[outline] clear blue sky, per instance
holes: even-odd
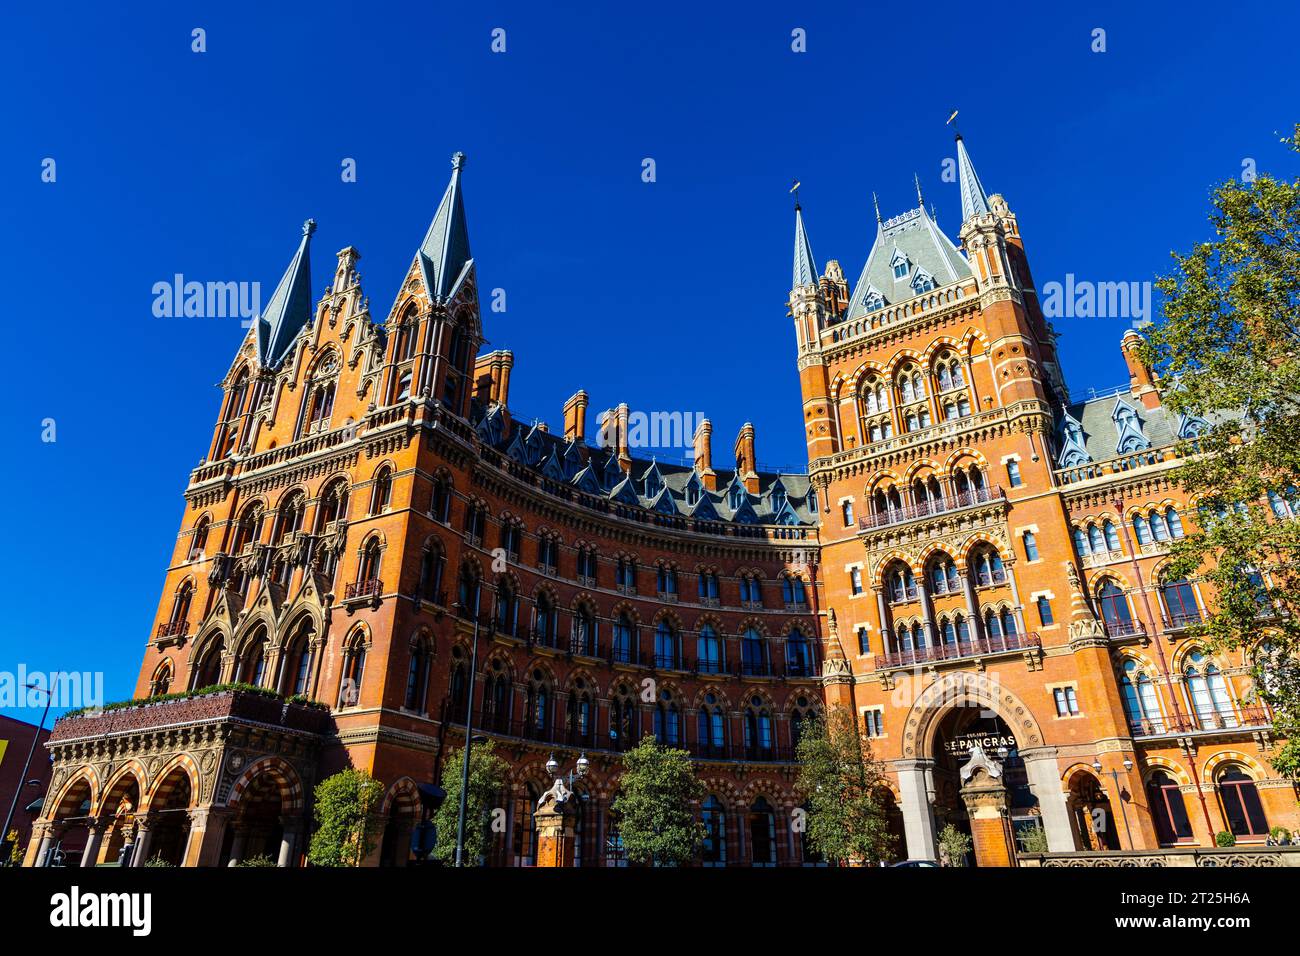
[[[997,5],[748,3],[729,16],[701,4],[621,4],[616,12],[553,3],[468,9],[447,4],[207,3],[13,5],[0,44],[0,74],[7,92],[0,180],[9,347],[4,402],[6,545],[0,556],[7,619],[0,642],[0,669],[105,671],[108,700],[130,696],[180,518],[184,483],[210,441],[220,381],[244,332],[235,320],[154,318],[151,287],[178,272],[198,281],[260,281],[268,297],[309,215],[317,219],[313,285],[323,290],[337,249],[356,244],[374,311],[384,315],[446,183],[451,152],[465,150],[467,207],[481,287],[506,289],[508,312],[485,314],[491,345],[515,350],[512,406],[558,424],[562,401],[579,386],[591,392],[593,411],[626,400],[633,408],[704,411],[723,460],[742,421],[755,421],[761,462],[804,461],[792,331],[784,315],[792,247],[791,179],[797,177],[818,266],[836,257],[855,281],[874,233],[872,190],[888,216],[914,204],[913,172],[954,238],[959,208],[956,187],[939,179],[953,142],[942,122],[953,107],[986,188],[1004,193],[1019,217],[1036,279],[1145,280],[1168,266],[1168,253],[1203,237],[1209,186],[1239,174],[1245,157],[1292,176],[1295,165],[1276,140],[1300,116],[1294,50],[1300,14],[1197,4],[1033,4],[1000,21]],[[1117,346],[1125,321],[1061,320],[1066,376],[1076,394],[1125,381]],[[207,30],[207,53],[191,53],[192,28]],[[57,420],[57,443],[40,442],[42,419]],[[1094,27],[1106,29],[1107,53],[1089,51]],[[807,53],[791,52],[792,29],[807,30]],[[358,182],[341,182],[343,158],[357,160]],[[494,27],[506,29],[506,54],[489,50]],[[57,182],[41,183],[41,161],[56,159]],[[643,158],[656,159],[657,183],[641,182]]]

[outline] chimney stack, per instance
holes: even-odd
[[[742,427],[736,439],[734,450],[737,474],[749,493],[757,495],[759,491],[759,480],[756,470],[755,445],[755,433],[753,424],[747,422]]]
[[[630,474],[632,469],[632,459],[629,452],[628,439],[629,418],[630,410],[626,403],[621,403],[617,409],[617,436],[618,462],[623,471]]]
[[[716,491],[717,485],[716,473],[712,467],[711,448],[712,425],[708,419],[701,419],[698,424],[693,437],[694,457],[693,466],[705,488],[710,491]]]
[[[585,436],[585,420],[589,397],[585,390],[580,389],[566,401],[563,407],[564,425],[564,436],[566,440],[575,440],[582,443]]]
[[[1129,329],[1123,336],[1121,347],[1130,377],[1130,387],[1133,397],[1139,400],[1149,411],[1161,405],[1152,372],[1142,361],[1138,351],[1144,343],[1143,337],[1134,329]]]

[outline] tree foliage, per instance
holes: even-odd
[[[696,817],[695,808],[707,791],[695,775],[694,767],[687,751],[659,745],[653,736],[646,736],[638,746],[624,754],[622,775],[612,809],[619,819],[619,831],[628,860],[635,863],[656,863],[660,865],[684,865],[693,861],[701,850],[705,833],[703,825]]]
[[[313,810],[316,828],[309,845],[308,858],[313,865],[327,867],[358,866],[374,848],[382,823],[378,815],[384,792],[384,786],[363,770],[349,768],[320,781],[315,790]],[[241,865],[258,865],[251,861]]]
[[[1273,705],[1278,735],[1290,739],[1269,757],[1277,771],[1293,778],[1300,775],[1300,523],[1285,517],[1288,511],[1300,515],[1300,269],[1300,183],[1261,174],[1252,182],[1228,181],[1213,191],[1210,218],[1215,237],[1175,256],[1175,269],[1156,284],[1166,298],[1161,321],[1150,328],[1141,356],[1162,377],[1162,400],[1174,413],[1202,418],[1211,426],[1202,435],[1184,441],[1176,481],[1198,505],[1198,525],[1172,547],[1168,577],[1200,578],[1213,592],[1206,621],[1189,632],[1217,650],[1244,648],[1254,656],[1257,693]],[[1282,142],[1300,154],[1300,127]]]
[[[799,767],[798,788],[808,797],[808,810],[805,822],[807,838],[811,845],[827,859],[840,863],[862,862],[871,864],[892,859],[896,840],[890,832],[886,805],[882,798],[886,786],[884,770],[861,733],[851,712],[842,707],[835,707],[826,717],[813,719],[804,726],[796,751]]]
[[[477,861],[487,857],[494,837],[504,834],[504,809],[496,805],[506,783],[507,764],[494,753],[494,741],[475,742],[470,751],[469,785],[467,790],[464,865],[476,865]],[[463,766],[463,749],[455,749],[448,754],[443,766],[441,784],[447,795],[435,814],[436,841],[433,853],[435,859],[452,864],[455,860]],[[493,814],[498,809],[503,811],[499,814]]]

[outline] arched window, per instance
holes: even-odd
[[[616,750],[624,751],[638,744],[639,719],[636,701],[630,688],[621,685],[610,702],[610,734],[613,745]]]
[[[381,547],[378,537],[371,537],[364,546],[358,571],[357,581],[359,585],[367,585],[374,586],[372,590],[357,589],[363,593],[378,593],[377,585],[379,577],[381,562]]]
[[[634,624],[628,612],[624,611],[619,613],[614,623],[613,636],[613,654],[615,662],[632,663],[637,660]]]
[[[936,594],[957,593],[961,591],[960,578],[954,561],[947,554],[941,554],[931,560],[929,574],[932,591]]]
[[[489,670],[483,697],[484,727],[490,731],[505,732],[509,727],[511,712],[512,686],[510,678],[500,660],[493,660]]]
[[[661,598],[676,599],[678,592],[677,572],[674,567],[660,563],[657,570],[657,589]]]
[[[202,560],[205,554],[211,522],[208,516],[204,515],[196,524],[191,541],[189,559],[191,561]]]
[[[338,702],[338,708],[356,706],[359,701],[366,659],[366,648],[357,640],[345,648]]]
[[[671,746],[676,746],[680,743],[681,717],[679,706],[670,691],[664,690],[660,692],[654,713],[653,726],[653,733],[658,743]]]
[[[1132,731],[1135,735],[1164,734],[1163,716],[1156,688],[1135,659],[1129,658],[1124,661],[1121,679],[1121,689],[1123,705]]]
[[[887,573],[886,582],[892,602],[898,603],[915,600],[918,593],[916,587],[915,578],[911,568],[903,562],[893,564]]]
[[[656,628],[655,635],[655,666],[661,668],[676,669],[679,665],[680,659],[678,635],[670,623],[666,619],[660,621]]]
[[[767,651],[766,644],[757,630],[751,627],[746,629],[743,633],[741,642],[742,672],[747,676],[762,676],[768,674]]]
[[[150,684],[150,696],[155,697],[168,694],[173,680],[173,666],[170,659],[163,661],[155,671]]]
[[[1198,623],[1201,619],[1199,607],[1193,588],[1184,578],[1162,582],[1160,590],[1168,615],[1169,625],[1174,628],[1184,627],[1188,625]]]
[[[726,844],[726,817],[724,808],[716,796],[710,794],[701,805],[701,819],[704,830],[702,850],[702,865],[706,867],[724,867],[727,861]]]
[[[591,607],[584,603],[579,605],[573,616],[573,627],[571,653],[587,656],[594,656],[596,652],[598,624],[596,616]]]
[[[311,641],[312,630],[310,624],[304,622],[288,645],[285,662],[285,692],[289,695],[305,696],[309,693],[313,658],[313,651]]]
[[[237,376],[235,382],[230,389],[225,413],[222,420],[228,422],[240,416],[244,411],[244,406],[248,391],[249,374],[247,368],[243,368]]]
[[[1104,623],[1112,635],[1129,633],[1134,629],[1130,608],[1124,591],[1111,579],[1107,579],[1097,592],[1098,600]]]
[[[1133,517],[1132,521],[1137,541],[1139,545],[1148,545],[1152,543],[1153,539],[1151,528],[1146,517],[1140,514],[1138,514]]]
[[[556,627],[556,614],[553,600],[547,592],[543,591],[538,594],[535,603],[535,622],[533,638],[543,646],[551,647],[555,645]]]
[[[1002,584],[1006,582],[1006,574],[1003,562],[999,553],[991,547],[982,546],[973,553],[970,561],[975,585],[981,587]]]
[[[1108,519],[1104,522],[1103,529],[1106,546],[1109,551],[1119,551],[1121,548],[1118,532],[1115,523]]]
[[[773,738],[772,716],[760,697],[754,696],[750,701],[745,713],[744,726],[744,743],[747,760],[772,760]]]
[[[725,741],[725,716],[716,696],[711,693],[706,695],[697,717],[697,743],[700,749],[700,755],[708,757],[724,757]]]
[[[583,679],[579,678],[569,696],[567,716],[567,731],[570,744],[591,745],[594,723],[592,698]]]
[[[322,492],[317,512],[316,533],[325,534],[335,530],[335,522],[346,521],[347,507],[349,498],[347,483],[342,479],[336,479]]]
[[[740,581],[740,592],[742,604],[751,605],[761,605],[763,599],[760,579],[755,575],[741,574]]]
[[[376,476],[374,482],[370,511],[370,515],[376,515],[387,509],[391,504],[392,484],[392,473],[390,468],[385,465],[380,470]]]
[[[545,739],[550,725],[550,710],[551,700],[548,686],[541,670],[535,670],[527,689],[527,695],[525,721],[525,736],[539,740]]]
[[[194,670],[194,680],[192,689],[199,689],[213,686],[221,683],[221,674],[225,649],[225,642],[221,636],[217,636],[209,642],[208,646],[199,659],[198,665]]]
[[[502,577],[498,579],[496,601],[496,625],[498,632],[510,636],[514,636],[517,630],[519,601],[513,583],[510,579]]]
[[[1103,536],[1103,532],[1094,524],[1089,524],[1088,529],[1089,547],[1092,553],[1098,553],[1107,549]]]
[[[449,522],[452,493],[449,480],[440,477],[434,479],[432,483],[429,513],[434,519],[444,523]]]
[[[268,642],[268,638],[264,628],[260,628],[257,632],[247,643],[240,657],[235,678],[236,682],[249,684],[262,687],[265,677],[266,654]]]
[[[1185,533],[1179,512],[1174,507],[1170,506],[1165,509],[1165,521],[1169,531],[1170,536],[1174,539],[1183,538]]]
[[[408,710],[421,711],[425,708],[429,663],[429,654],[427,646],[421,637],[411,643],[404,706]]]
[[[167,631],[168,634],[185,634],[188,629],[188,618],[194,589],[190,581],[184,581],[178,591],[175,597]]]
[[[1239,721],[1233,706],[1231,693],[1223,674],[1210,658],[1201,649],[1194,649],[1187,655],[1183,673],[1191,707],[1202,729],[1218,729],[1236,727]]]
[[[805,605],[806,601],[805,585],[802,579],[795,575],[787,574],[782,576],[782,582],[783,600],[785,604],[793,606]]]
[[[1224,818],[1231,832],[1237,837],[1262,838],[1268,836],[1269,828],[1255,783],[1239,766],[1232,766],[1220,772],[1216,782]]]
[[[760,797],[750,808],[748,820],[749,826],[751,865],[758,867],[774,867],[777,861],[776,846],[775,814],[771,806],[765,798]]]
[[[721,644],[717,634],[713,627],[706,623],[700,627],[697,638],[696,661],[696,668],[699,672],[712,674],[719,673],[722,668]]]
[[[785,644],[787,675],[794,677],[813,677],[813,664],[810,644],[806,637],[798,630],[792,630],[787,636]]]
[[[797,748],[803,735],[804,730],[808,723],[816,718],[817,714],[814,706],[807,697],[800,696],[796,699],[795,706],[790,715],[790,731],[792,747]]]
[[[1193,833],[1183,797],[1178,783],[1163,770],[1156,770],[1148,780],[1147,789],[1158,838],[1161,845],[1169,845],[1193,839]]]
[[[445,604],[445,597],[442,593],[442,585],[445,562],[445,558],[440,545],[435,538],[429,542],[422,554],[419,584],[419,594],[422,600],[439,605]]]
[[[452,719],[459,719],[466,712],[468,687],[467,674],[467,667],[461,647],[454,647],[451,652],[452,663],[449,681],[449,695]]]

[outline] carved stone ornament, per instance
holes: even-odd
[[[1001,779],[1002,773],[1002,767],[1001,763],[987,755],[982,746],[979,742],[972,744],[969,761],[960,768],[960,777],[964,786],[978,770],[982,770],[993,780]]]

